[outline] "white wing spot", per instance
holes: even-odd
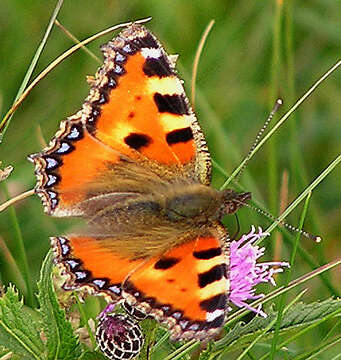
[[[141,49],[141,52],[144,58],[154,58],[156,59],[161,57],[162,53],[160,48],[148,48],[146,47]]]
[[[224,314],[225,311],[221,309],[218,309],[212,312],[208,312],[206,315],[206,319],[208,322],[212,322],[213,321],[220,316]]]

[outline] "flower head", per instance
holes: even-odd
[[[142,348],[144,342],[144,338],[141,330],[138,324],[129,316],[121,314],[109,314],[108,311],[102,312],[100,318],[96,333],[96,342],[103,353],[110,359],[124,359],[128,360],[137,356]]]
[[[262,256],[264,253],[265,248],[254,245],[255,242],[263,237],[267,236],[270,234],[265,232],[259,227],[257,233],[253,225],[250,233],[242,236],[239,241],[232,241],[230,244],[230,289],[229,300],[238,307],[244,307],[262,316],[266,317],[266,314],[262,311],[260,307],[256,309],[246,303],[247,300],[254,300],[263,297],[264,294],[255,295],[256,291],[255,286],[260,283],[270,282],[272,285],[276,285],[273,276],[276,273],[282,272],[284,266],[288,267],[290,263],[284,262],[271,262],[257,263],[258,258]]]

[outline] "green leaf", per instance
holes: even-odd
[[[299,303],[291,307],[283,316],[280,329],[280,334],[294,330],[311,324],[320,321],[327,316],[340,309],[341,309],[341,300],[329,299],[321,302],[316,302],[309,304]],[[264,330],[277,316],[277,312],[271,311],[266,318],[256,317],[247,324],[240,322],[232,329],[228,332],[224,338],[215,343],[214,351],[225,349],[224,352],[237,350],[252,342],[260,332]],[[266,339],[271,338],[274,328],[273,328],[261,339]]]
[[[140,323],[140,324],[143,331],[143,334],[145,334],[145,342],[143,347],[139,355],[139,359],[142,360],[146,360],[148,359],[150,355],[149,355],[152,348],[156,341],[155,337],[156,337],[157,324],[155,321],[150,319],[147,319]]]
[[[199,360],[210,360],[212,359],[212,355],[211,357],[213,346],[211,342],[209,344],[208,342],[206,349],[205,349],[201,351],[199,356]]]
[[[40,330],[38,326],[38,321],[28,309],[23,306],[23,301],[19,297],[18,293],[13,286],[9,286],[5,294],[0,299],[0,345],[13,352],[13,354],[20,356],[21,359],[43,359],[44,346],[40,336]]]
[[[101,352],[93,352],[87,351],[82,354],[82,356],[78,359],[81,360],[108,360],[108,358],[100,353]]]
[[[0,360],[18,360],[22,359],[22,357],[14,354],[10,351],[4,347],[0,346]]]
[[[43,317],[43,324],[44,330],[47,340],[48,360],[54,360],[58,359],[69,360],[74,360],[78,359],[81,353],[81,347],[77,336],[75,335],[70,322],[66,320],[65,311],[61,309],[54,291],[51,275],[52,269],[52,254],[50,250],[44,261],[41,270],[40,280],[38,284],[39,293],[38,294],[38,298],[40,305],[40,310]]]

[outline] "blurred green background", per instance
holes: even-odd
[[[193,61],[202,33],[211,19],[216,21],[206,43],[199,65],[195,108],[200,123],[205,132],[213,159],[229,173],[237,166],[246,154],[268,114],[276,96],[282,96],[284,104],[276,118],[283,113],[325,72],[341,57],[341,1],[331,0],[287,1],[229,1],[207,0],[194,1],[166,0],[162,1],[66,0],[58,17],[59,21],[78,38],[83,39],[109,26],[150,16],[154,18],[147,25],[161,41],[168,52],[179,54],[178,69],[189,95]],[[263,147],[250,162],[239,184],[252,193],[255,199],[277,216],[281,197],[289,204],[341,151],[341,70],[339,69],[313,93],[276,134],[271,143]],[[85,51],[78,51],[60,65],[38,84],[15,114],[0,148],[1,166],[14,165],[11,177],[0,185],[0,203],[12,196],[32,188],[35,183],[33,167],[26,159],[27,155],[40,150],[38,126],[47,142],[54,134],[60,121],[78,110],[89,90],[84,77],[95,73],[98,65]],[[31,60],[41,40],[56,2],[33,0],[0,0],[0,109],[3,117],[12,103]],[[18,246],[18,237],[22,236],[28,257],[30,281],[35,292],[40,265],[49,247],[48,237],[66,232],[70,223],[66,220],[52,219],[44,214],[40,200],[33,196],[0,214],[0,281],[4,284],[14,282],[25,296],[26,290]],[[293,276],[296,277],[340,256],[341,212],[341,168],[337,167],[313,192],[305,229],[324,238],[323,244],[317,245],[302,237],[300,243],[301,250],[294,265]],[[74,43],[58,27],[54,27],[34,73],[34,77]],[[307,302],[324,298],[341,293],[340,269],[335,269],[323,281],[317,277],[309,283],[309,291],[303,299]],[[251,224],[266,226],[269,221],[244,208],[239,215],[242,231],[248,231]],[[268,258],[272,260],[274,252],[280,253],[279,258],[289,260],[291,248],[286,241],[282,245],[274,245],[274,232],[272,237],[263,243],[269,248]],[[115,35],[111,34],[88,45],[95,54],[100,55],[99,46]],[[301,206],[286,220],[294,225],[298,224]],[[219,187],[226,178],[215,169],[214,185]],[[228,221],[232,234],[236,229],[235,219]],[[288,186],[282,186],[284,176],[288,176]],[[307,338],[305,346],[314,341],[314,336]],[[287,200],[283,192],[280,188],[288,190]],[[308,260],[302,252],[310,255]]]

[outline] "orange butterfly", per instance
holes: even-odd
[[[133,24],[124,30],[113,40],[103,46],[104,64],[90,80],[91,90],[80,111],[62,122],[59,130],[48,146],[40,153],[31,155],[38,181],[35,190],[42,200],[46,214],[59,217],[72,216],[87,219],[88,225],[81,233],[51,238],[56,261],[68,276],[64,289],[86,288],[90,293],[105,296],[111,301],[125,301],[126,309],[151,316],[169,327],[173,339],[207,339],[216,334],[224,323],[229,287],[228,233],[219,220],[225,215],[233,213],[251,197],[249,193],[238,194],[232,190],[218,191],[209,186],[211,178],[211,162],[205,139],[175,70],[174,58],[168,55],[154,36],[140,24]]]

